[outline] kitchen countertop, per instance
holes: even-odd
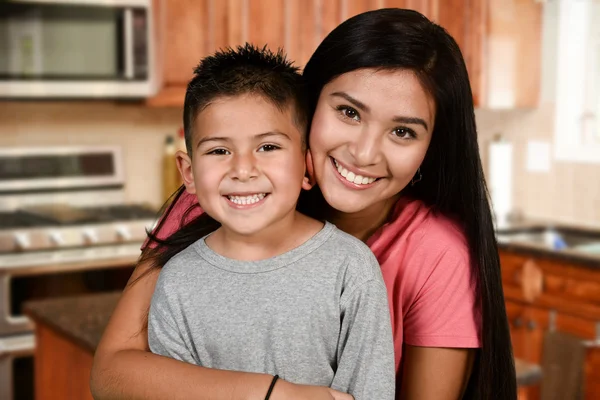
[[[543,227],[551,227],[561,229],[565,229],[572,232],[580,232],[585,235],[591,235],[600,237],[600,228],[596,229],[569,224],[523,218],[516,222],[512,222],[508,224],[496,229],[499,249],[547,258],[570,263],[578,264],[585,267],[596,268],[600,268],[600,254],[588,253],[569,248],[560,250],[552,249],[544,245],[539,245],[529,242],[524,242],[515,238],[509,239],[502,233],[533,229]]]
[[[98,294],[55,299],[31,301],[25,304],[25,312],[37,323],[42,323],[63,334],[68,338],[92,353],[94,353],[100,341],[102,335],[112,313],[120,297],[120,292],[114,293]],[[541,378],[541,370],[539,366],[526,363],[517,359],[515,362],[517,374],[517,380],[520,385],[529,385],[536,384]]]
[[[87,295],[54,299],[29,301],[25,305],[25,313],[37,323],[42,323],[61,333],[90,352],[94,353],[100,341],[101,337],[120,296],[120,292],[110,292],[112,293]]]

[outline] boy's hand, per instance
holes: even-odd
[[[330,393],[333,397],[334,400],[354,400],[354,398],[352,395],[334,390],[329,388]]]
[[[320,386],[315,386],[294,384],[280,379],[275,386],[271,396],[271,400],[354,400],[353,396],[345,393],[334,390],[328,387]]]

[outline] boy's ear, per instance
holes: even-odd
[[[302,184],[302,189],[306,190],[310,190],[315,185],[316,181],[314,177],[314,168],[312,158],[309,148],[306,152],[306,169],[304,178]]]
[[[186,152],[180,150],[175,153],[176,159],[176,163],[184,184],[188,193],[192,194],[196,194],[196,190],[194,180],[192,166],[192,160]]]

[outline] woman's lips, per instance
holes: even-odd
[[[358,175],[351,171],[349,171],[336,160],[332,157],[330,157],[331,163],[335,174],[342,183],[348,187],[356,190],[360,190],[367,189],[373,187],[377,183],[380,178],[376,178],[371,176]],[[361,182],[367,182],[365,183],[356,183],[360,181]]]

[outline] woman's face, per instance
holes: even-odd
[[[309,140],[315,178],[327,202],[334,208],[345,213],[356,213],[387,205],[409,184],[423,160],[431,140],[435,115],[435,104],[414,73],[408,70],[388,70],[362,69],[346,73],[329,82],[322,90],[313,119]],[[428,179],[425,172],[423,179]]]

